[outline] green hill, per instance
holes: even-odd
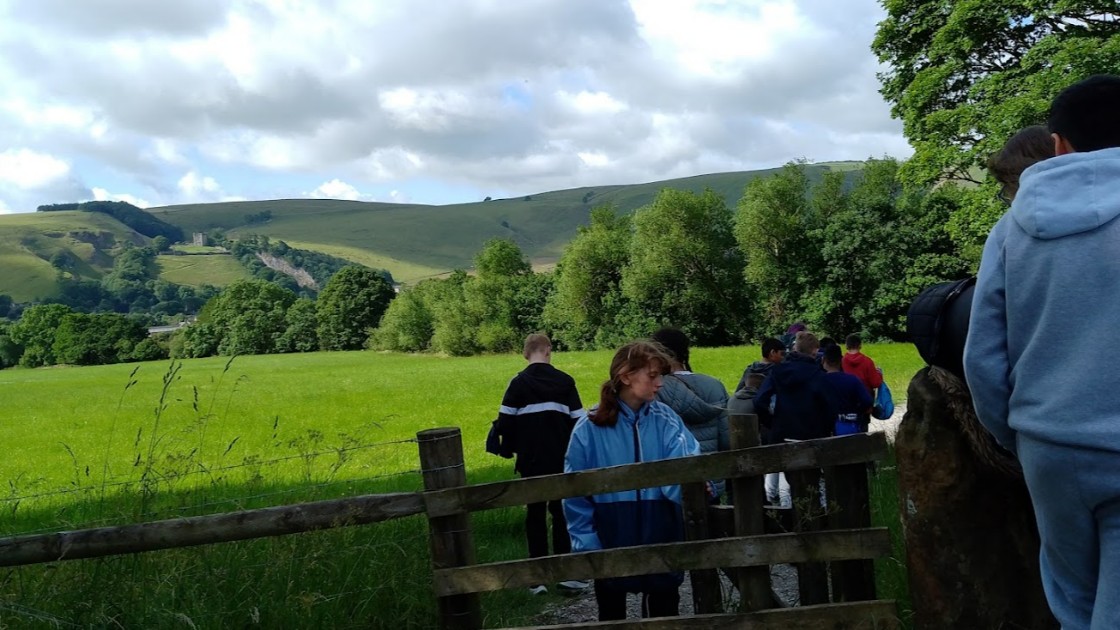
[[[0,215],[0,293],[8,294],[18,301],[30,301],[54,295],[57,290],[56,279],[59,271],[49,262],[56,254],[70,252],[71,272],[88,278],[98,278],[112,267],[114,254],[120,243],[129,242],[140,246],[148,244],[148,239],[109,216],[103,214],[73,211]]]
[[[624,214],[650,203],[660,190],[667,187],[698,192],[710,187],[735,206],[749,180],[772,174],[779,169],[757,171],[721,173],[641,184],[592,187],[546,192],[515,198],[440,206],[298,199],[183,205],[151,208],[150,213],[189,232],[205,232],[216,228],[226,230],[228,235],[259,234],[282,240],[297,248],[320,251],[374,267],[387,269],[400,281],[409,282],[471,265],[472,258],[486,240],[495,237],[512,238],[538,267],[555,262],[580,225],[586,224],[591,208],[613,203]],[[863,164],[858,162],[837,162],[810,166],[811,177],[819,177],[829,171],[857,171]],[[267,211],[272,218],[262,223],[249,218]]]
[[[629,213],[651,201],[665,187],[699,192],[708,187],[723,195],[731,207],[737,203],[748,181],[774,173],[778,168],[758,171],[720,173],[640,184],[591,187],[546,192],[515,198],[441,206],[304,199],[181,205],[152,208],[147,212],[190,233],[222,229],[232,238],[254,233],[285,241],[293,247],[321,252],[373,267],[389,270],[398,281],[411,282],[471,266],[474,256],[489,238],[504,237],[514,239],[539,270],[552,267],[580,225],[586,225],[591,208],[613,203],[620,213]],[[110,269],[120,243],[149,244],[149,239],[105,214],[71,211],[0,215],[0,292],[26,302],[57,294],[57,271],[49,262],[58,252],[71,252],[72,272],[84,278],[97,279]],[[232,257],[223,254],[158,257],[161,277],[175,283],[196,286],[204,282],[220,286],[249,275]],[[818,178],[828,171],[853,172],[863,167],[861,162],[834,162],[809,166],[810,177]]]

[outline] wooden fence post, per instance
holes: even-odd
[[[713,537],[709,524],[706,485],[702,483],[682,484],[682,496],[687,540],[705,540]],[[718,570],[712,569],[690,570],[694,610],[696,614],[723,613],[722,592]]]
[[[821,505],[821,496],[820,485],[822,477],[821,468],[786,472],[786,476],[789,483],[794,512],[794,529],[798,532],[818,531],[824,528],[824,509]],[[829,603],[829,582],[825,564],[820,562],[797,563],[800,602],[801,606]],[[826,494],[833,490],[827,487]],[[827,499],[832,500],[832,496],[828,494]]]
[[[735,531],[738,536],[760,535],[765,533],[763,507],[765,496],[761,477],[742,477],[731,480],[732,494],[734,503]],[[762,610],[773,606],[771,592],[769,566],[740,568],[736,572],[742,611]],[[731,447],[736,450],[760,446],[757,415],[734,414],[729,416]]]
[[[827,476],[831,482],[827,487],[829,502],[835,501],[839,510],[830,516],[830,526],[834,529],[858,529],[871,527],[871,519],[868,480],[868,465],[864,462],[833,467]],[[875,599],[876,595],[873,560],[856,560],[833,563],[831,569],[833,584],[833,600],[837,602],[848,601],[866,601]]]
[[[434,429],[418,432],[417,436],[424,487],[428,491],[466,485],[466,473],[460,428],[455,427]],[[434,570],[475,564],[476,560],[468,513],[461,513],[448,516],[429,518],[429,544],[431,563]],[[442,628],[449,630],[473,630],[483,627],[478,594],[466,594],[438,598]]]

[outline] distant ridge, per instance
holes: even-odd
[[[774,169],[717,173],[637,184],[595,186],[536,193],[520,197],[439,206],[321,199],[289,199],[178,205],[148,208],[147,213],[182,230],[184,234],[221,229],[231,238],[254,234],[285,241],[292,247],[322,252],[375,268],[388,269],[397,281],[411,283],[471,266],[473,257],[490,237],[510,238],[518,244],[538,269],[551,267],[595,207],[611,204],[624,214],[651,203],[660,190],[667,187],[698,192],[710,187],[734,209],[748,181],[778,172]],[[113,240],[145,244],[149,239],[109,216],[67,211],[0,215],[0,292],[22,301],[41,299],[57,293],[56,270],[47,262],[52,255],[67,249],[80,261],[83,277],[98,277],[112,266]],[[189,277],[235,279],[240,274],[228,256],[195,257],[189,263],[198,266]],[[831,162],[809,165],[808,174],[816,180],[828,172],[855,172],[862,168],[862,162]],[[104,247],[89,245],[85,233],[100,234],[107,240]],[[187,271],[165,264],[168,277]]]
[[[149,212],[189,233],[222,228],[233,238],[241,234],[262,234],[304,249],[320,251],[371,266],[388,269],[399,281],[410,282],[470,266],[474,255],[486,240],[495,237],[512,238],[535,264],[545,266],[555,262],[580,225],[586,224],[591,208],[612,203],[620,213],[629,213],[652,202],[658,192],[665,187],[700,192],[709,187],[722,196],[733,209],[749,181],[778,172],[774,169],[707,174],[638,184],[585,187],[536,193],[519,197],[437,206],[431,205],[313,199],[290,199],[181,205],[150,208]],[[808,167],[810,177],[817,179],[827,172],[854,172],[862,168],[862,162],[817,163]],[[247,217],[267,210],[272,216],[267,222],[248,224]]]

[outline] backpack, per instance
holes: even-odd
[[[893,415],[894,409],[893,396],[885,380],[883,380],[878,388],[871,414],[874,418],[881,420],[887,420]],[[881,376],[883,371],[879,370]]]
[[[921,292],[910,306],[907,315],[906,331],[922,358],[928,365],[941,367],[964,379],[963,354],[968,331],[972,299],[977,277],[973,276],[965,279],[935,284]]]

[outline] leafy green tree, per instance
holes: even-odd
[[[810,184],[804,163],[790,163],[774,176],[752,180],[747,186],[738,205],[735,227],[736,238],[746,258],[744,276],[758,297],[759,314],[763,324],[762,329],[771,331],[783,329],[794,320],[803,318],[802,300],[817,284],[822,266],[819,244],[813,241],[809,233],[819,226],[818,215],[813,205]]]
[[[314,301],[307,298],[298,298],[288,309],[285,315],[286,328],[277,343],[277,350],[281,352],[311,352],[319,349],[317,307]]]
[[[12,297],[6,294],[0,294],[0,319],[8,318],[13,305],[13,301]]]
[[[232,283],[209,301],[199,314],[198,322],[184,330],[182,343],[175,348],[176,352],[182,352],[184,356],[206,356],[214,351],[223,355],[248,354],[265,354],[277,351],[277,341],[287,328],[285,316],[289,306],[297,299],[294,293],[275,284],[259,280],[245,280]]]
[[[435,329],[433,311],[429,303],[435,293],[435,289],[442,280],[428,279],[402,291],[390,304],[371,340],[371,345],[378,349],[405,352],[420,352],[430,349]]]
[[[519,306],[519,300],[526,298],[531,304],[534,285],[531,267],[520,248],[509,239],[490,239],[475,257],[475,266],[479,275],[463,284],[467,309],[466,318],[475,329],[475,341],[482,350],[493,352],[506,352],[519,347],[528,327],[538,322],[540,312],[526,314]]]
[[[95,365],[112,364],[131,360],[136,345],[147,339],[147,330],[143,325],[120,314],[112,313],[93,314],[69,313],[63,316],[56,330],[53,345],[53,351],[58,363],[77,365]]]
[[[354,350],[363,348],[369,335],[369,331],[377,326],[395,295],[393,288],[383,276],[374,270],[360,266],[349,266],[342,269],[332,277],[319,295],[317,306],[319,324],[318,333],[321,348],[325,350]]]
[[[592,210],[589,225],[579,228],[575,238],[566,246],[557,266],[554,291],[548,300],[544,310],[545,327],[551,330],[556,342],[571,348],[586,349],[609,345],[619,336],[615,334],[616,319],[627,301],[622,295],[622,271],[630,261],[632,226],[629,215],[617,216],[614,207],[603,206]]]
[[[20,364],[27,367],[37,367],[56,364],[56,359],[53,348],[55,333],[63,317],[74,312],[69,307],[57,304],[35,305],[25,310],[20,319],[11,329],[11,339],[17,344],[23,347],[24,351],[20,359]]]
[[[819,249],[821,267],[807,291],[802,310],[805,320],[818,329],[839,336],[862,330],[867,332],[867,312],[880,285],[888,279],[898,276],[907,265],[898,236],[899,227],[898,204],[902,194],[902,187],[897,178],[899,164],[894,160],[868,160],[841,207],[830,213],[826,220],[818,215],[817,227],[810,231],[810,239]],[[816,200],[829,194],[823,185],[814,190],[814,206],[821,207]]]
[[[661,323],[678,326],[698,345],[720,345],[742,342],[748,338],[751,326],[750,297],[742,277],[744,259],[733,234],[733,216],[721,196],[709,189],[700,194],[664,188],[651,205],[640,209],[634,215],[634,235],[631,245],[630,263],[623,270],[622,286],[624,294],[639,305],[642,312]]]
[[[480,349],[476,339],[477,322],[471,318],[467,311],[467,288],[474,279],[461,270],[456,270],[446,279],[434,284],[429,298],[433,321],[432,350],[455,356],[468,356],[477,353]]]
[[[223,337],[221,329],[215,324],[209,321],[199,321],[177,331],[172,337],[169,344],[171,358],[198,358],[216,355]]]
[[[483,278],[516,276],[531,273],[532,269],[519,246],[510,239],[494,238],[486,242],[483,247],[475,257],[474,264],[479,277]]]
[[[1120,66],[1120,6],[1113,0],[881,0],[888,16],[880,23],[872,49],[887,68],[880,76],[882,94],[892,105],[892,114],[903,121],[905,135],[916,152],[902,167],[901,176],[907,186],[925,188],[947,179],[980,184],[964,194],[950,225],[968,260],[975,266],[988,231],[1005,209],[994,197],[999,185],[982,173],[986,158],[999,150],[1009,137],[1025,126],[1044,123],[1051,100],[1065,87],[1092,74],[1115,73]]]
[[[1061,89],[1092,74],[1115,72],[1120,66],[1120,9],[1114,0],[882,0],[888,16],[879,26],[872,48],[888,69],[880,75],[883,96],[893,105],[892,113],[904,123],[904,133],[916,150],[902,171],[907,183],[926,185],[948,177],[976,181],[974,170],[1020,128],[1044,122],[1050,101]]]
[[[165,359],[169,356],[169,348],[154,338],[149,337],[142,340],[135,345],[130,360],[135,361],[153,361]]]
[[[159,235],[152,239],[152,246],[156,251],[161,253],[169,250],[171,243],[170,239],[163,235]]]
[[[23,348],[12,338],[12,328],[14,324],[4,321],[0,321],[0,369],[11,367],[17,365],[23,352]]]

